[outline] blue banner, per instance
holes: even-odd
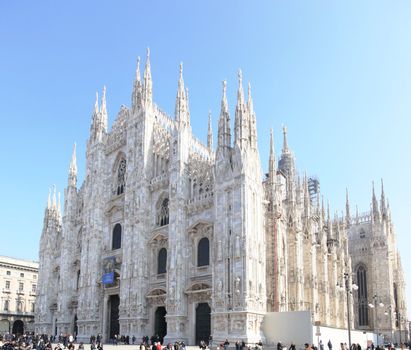
[[[114,282],[114,272],[109,272],[111,273],[107,273],[103,274],[102,279],[102,283],[105,285],[109,284],[113,284]]]
[[[103,272],[102,281],[103,285],[112,284],[114,283],[115,275],[115,266],[116,258],[114,257],[109,257],[103,260]]]

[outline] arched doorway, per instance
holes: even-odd
[[[119,299],[119,295],[111,295],[109,299],[109,308],[110,312],[109,321],[109,337],[114,339],[114,335],[119,335],[119,305],[120,301]]]
[[[155,314],[155,330],[154,328],[155,333],[160,339],[161,343],[163,343],[163,340],[167,333],[167,324],[165,316],[166,316],[166,311],[165,307],[161,306],[156,309]]]
[[[17,321],[14,321],[12,329],[12,334],[17,335],[22,335],[24,332],[24,325],[23,321],[19,320],[15,320]]]
[[[195,325],[196,333],[196,345],[199,345],[203,339],[207,344],[211,333],[211,311],[210,307],[208,303],[199,303],[196,309],[196,321]]]

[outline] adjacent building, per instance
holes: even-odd
[[[0,282],[1,288],[0,317],[0,335],[8,332],[16,334],[21,334],[34,331],[34,320],[36,296],[38,281],[38,262],[23,260],[4,256],[0,256]]]
[[[42,333],[76,333],[79,339],[87,340],[93,334],[102,333],[106,340],[120,334],[140,337],[157,334],[166,342],[182,340],[191,345],[212,335],[216,341],[242,339],[248,343],[264,340],[262,325],[266,312],[310,310],[313,322],[332,327],[347,328],[347,313],[356,314],[361,306],[371,304],[373,292],[399,313],[406,315],[403,278],[388,206],[383,217],[378,202],[372,208],[372,222],[368,226],[359,216],[352,218],[347,194],[346,211],[343,216],[329,214],[331,210],[323,201],[318,178],[299,175],[284,127],[282,152],[277,161],[272,133],[267,174],[263,174],[258,147],[256,119],[250,85],[246,98],[240,71],[233,126],[226,93],[227,85],[223,82],[220,115],[218,121],[217,144],[214,148],[211,115],[208,120],[206,145],[192,134],[188,92],[185,88],[181,65],[173,119],[154,104],[150,59],[148,54],[143,79],[138,64],[129,108],[122,106],[109,132],[105,88],[100,102],[96,99],[87,147],[85,181],[79,186],[77,182],[76,148],[73,152],[62,211],[55,192],[49,196],[40,243],[40,269],[36,316],[36,331]],[[378,257],[370,258],[375,249],[361,252],[349,242],[364,227],[369,244],[384,242],[391,252],[388,259],[383,258],[383,248]],[[367,309],[367,320],[355,318],[351,326],[375,329],[371,312]],[[352,288],[353,282],[360,283],[360,301],[354,292],[355,302],[348,301],[344,287]],[[377,276],[382,270],[391,275],[385,289]],[[394,319],[379,329],[384,332],[398,329]]]

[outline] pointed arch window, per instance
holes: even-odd
[[[117,173],[117,195],[120,195],[124,193],[125,187],[125,181],[126,165],[126,161],[123,157],[120,161]]]
[[[208,266],[209,264],[209,239],[205,237],[200,240],[198,244],[197,255],[197,266],[199,267],[204,266]]]
[[[117,223],[114,227],[112,237],[112,250],[120,249],[121,247],[121,243],[122,229],[121,224]]]
[[[5,300],[4,303],[4,311],[9,311],[9,300]]]
[[[162,202],[160,207],[159,210],[157,218],[157,226],[164,226],[169,224],[169,199],[167,198],[165,198]]]
[[[167,269],[167,249],[165,248],[161,248],[159,251],[158,255],[157,273],[159,274],[166,273]]]
[[[359,326],[369,326],[368,313],[367,289],[367,279],[366,270],[364,266],[360,265],[357,270],[357,278],[358,288],[358,314]]]

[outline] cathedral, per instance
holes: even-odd
[[[283,128],[283,145],[281,155],[277,160],[271,133],[267,175],[263,173],[258,147],[256,120],[250,86],[246,97],[240,72],[233,128],[226,93],[226,81],[222,86],[221,110],[218,121],[217,146],[213,147],[213,133],[209,116],[206,146],[194,136],[190,124],[189,99],[180,65],[174,117],[170,117],[153,102],[153,87],[149,51],[142,80],[138,60],[130,107],[122,106],[109,131],[105,87],[100,101],[96,98],[86,152],[86,174],[83,184],[77,184],[76,147],[72,155],[62,209],[55,191],[49,195],[40,242],[39,271],[35,324],[36,332],[49,334],[74,333],[80,342],[100,333],[106,341],[118,334],[138,338],[157,334],[164,343],[182,340],[189,344],[196,344],[212,336],[215,341],[243,339],[246,343],[264,342],[263,326],[264,316],[270,312],[310,310],[313,323],[345,329],[350,318],[351,327],[381,333],[392,340],[398,334],[406,316],[405,285],[389,205],[383,190],[378,201],[373,188],[371,212],[365,214],[351,213],[347,194],[345,215],[330,214],[329,204],[324,204],[319,179],[297,173],[294,156],[287,142],[287,130]]]

